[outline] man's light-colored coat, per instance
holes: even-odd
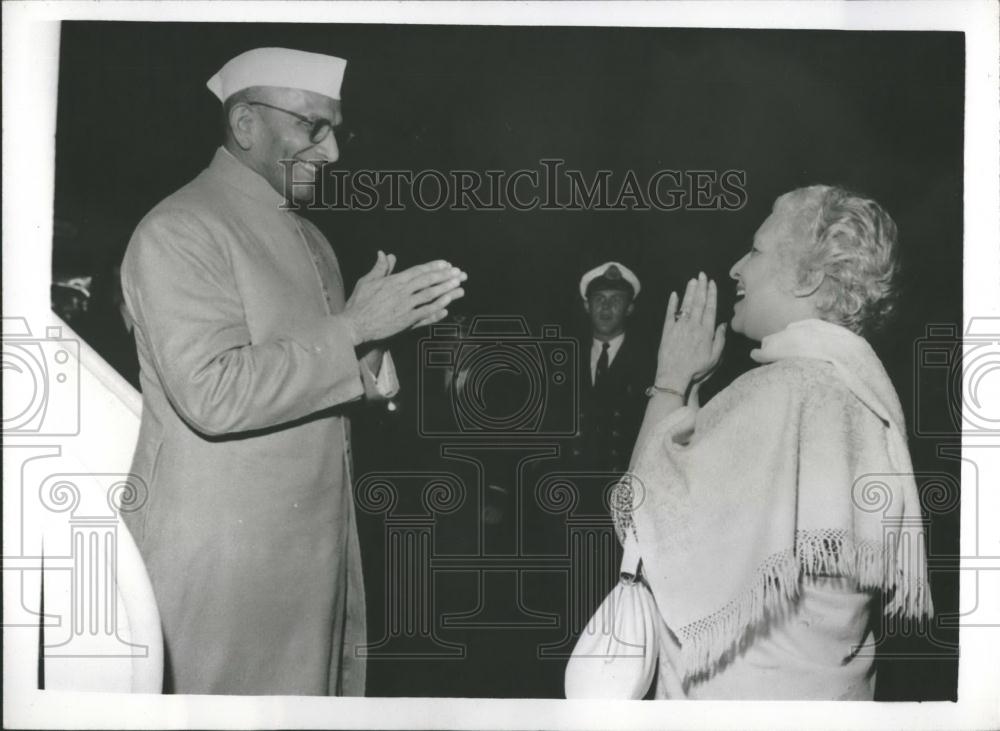
[[[145,558],[164,626],[168,691],[190,693],[363,695],[365,668],[356,651],[365,641],[364,593],[350,477],[349,427],[343,405],[376,391],[371,374],[359,364],[343,317],[344,291],[338,264],[328,243],[312,223],[279,208],[284,201],[263,178],[220,147],[211,164],[196,179],[157,205],[140,223],[129,245],[122,269],[123,291],[135,326],[144,408],[133,470],[149,487],[141,508],[124,516]]]

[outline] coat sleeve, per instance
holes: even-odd
[[[268,342],[253,342],[245,320],[243,303],[224,243],[214,236],[212,228],[189,211],[166,210],[153,213],[140,224],[132,239],[122,269],[123,292],[140,337],[145,340],[155,374],[172,406],[190,426],[208,437],[272,427],[360,397],[364,391],[349,327],[342,316],[333,315]]]

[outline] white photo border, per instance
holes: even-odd
[[[55,155],[54,151],[60,20],[101,20],[255,22],[694,27],[872,30],[946,30],[966,34],[966,95],[964,173],[964,316],[1000,317],[1000,168],[1000,107],[998,103],[998,4],[991,2],[772,2],[581,3],[487,2],[480,3],[246,2],[6,2],[3,8],[3,311],[47,316],[50,279]],[[410,699],[348,698],[164,696],[38,691],[4,673],[4,727],[59,728],[467,728],[737,728],[752,729],[849,728],[1000,728],[1000,627],[963,627],[957,703],[705,702],[693,703],[415,698]],[[959,606],[970,607],[977,601],[976,570],[1000,571],[1000,556],[979,556],[980,546],[1000,547],[1000,521],[980,520],[972,500],[962,506],[962,549],[964,557]],[[1000,443],[963,438],[963,451],[976,446],[981,486],[1000,487]],[[21,650],[17,639],[4,632],[5,661]],[[963,461],[963,483],[975,467]],[[1000,603],[1000,597],[978,595],[978,600]],[[978,545],[972,527],[979,525]]]

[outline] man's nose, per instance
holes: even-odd
[[[320,154],[323,160],[331,163],[336,162],[339,158],[339,147],[336,141],[336,134],[331,130],[324,139],[317,143],[314,149]]]

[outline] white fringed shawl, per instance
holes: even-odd
[[[643,570],[665,621],[680,641],[683,678],[712,671],[763,623],[790,607],[799,595],[802,575],[844,575],[857,581],[859,589],[885,592],[887,613],[918,617],[933,613],[926,573],[924,526],[907,446],[901,405],[888,377],[869,343],[844,328],[818,320],[806,320],[766,338],[752,356],[764,365],[742,376],[699,411],[682,407],[656,427],[637,456],[630,475],[632,508],[615,513],[620,532],[634,529],[643,561]]]

